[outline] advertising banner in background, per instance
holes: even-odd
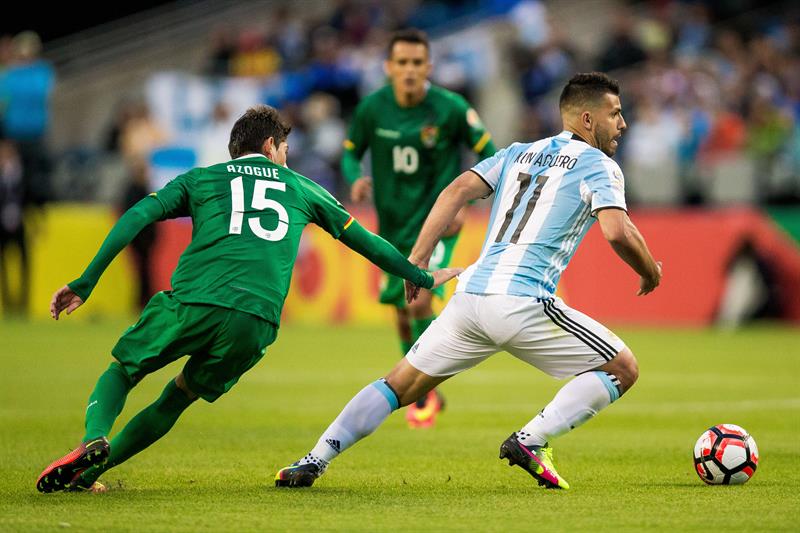
[[[569,305],[610,324],[698,326],[711,324],[718,318],[735,261],[746,253],[755,258],[765,285],[763,297],[771,299],[772,318],[781,318],[800,323],[800,246],[767,216],[756,210],[732,208],[712,210],[635,210],[631,215],[657,259],[663,262],[664,276],[661,287],[646,297],[637,297],[638,276],[613,253],[597,226],[591,229],[566,271],[559,286],[559,294]],[[382,276],[378,269],[315,226],[308,226],[302,240],[284,318],[287,322],[318,323],[384,323],[392,317],[392,308],[376,303]],[[163,225],[163,238],[156,253],[158,260],[156,287],[168,288],[168,275],[177,263],[177,254],[189,241],[191,228],[188,222],[176,221]],[[467,266],[479,256],[488,218],[488,211],[471,209],[452,259],[452,266]],[[352,213],[364,226],[374,230],[376,223],[373,211],[354,209]],[[447,287],[449,297],[456,284],[452,282]]]
[[[661,287],[647,297],[637,297],[638,278],[613,252],[597,227],[591,229],[566,271],[559,286],[559,295],[572,306],[607,324],[695,326],[711,325],[728,314],[761,316],[800,323],[800,244],[782,227],[791,228],[800,214],[781,212],[780,225],[766,214],[752,209],[732,208],[712,210],[641,210],[630,213],[657,259],[663,262],[664,274]],[[391,320],[394,310],[377,302],[383,273],[316,226],[310,225],[303,236],[284,313],[284,324],[387,324]],[[59,286],[77,277],[93,256],[117,216],[111,209],[99,206],[61,204],[50,206],[38,221],[31,244],[31,317],[47,318],[49,298]],[[107,316],[130,316],[135,310],[135,274],[127,249],[109,267],[86,306],[74,318],[89,319]],[[154,290],[166,290],[179,257],[191,238],[191,223],[188,218],[159,223],[152,278]],[[472,208],[464,226],[451,264],[466,267],[479,256],[489,212]],[[352,209],[352,213],[366,228],[376,229],[375,215],[371,210]],[[455,282],[448,284],[447,297],[454,291]],[[13,268],[9,278],[17,279]]]

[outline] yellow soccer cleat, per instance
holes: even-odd
[[[569,483],[558,474],[553,463],[553,449],[545,444],[545,446],[538,446],[528,447],[518,441],[516,433],[512,433],[512,435],[504,441],[500,448],[500,459],[507,458],[510,466],[518,465],[537,480],[538,484],[550,489],[569,489]]]

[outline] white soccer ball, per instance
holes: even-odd
[[[699,438],[694,447],[694,461],[695,469],[701,479],[708,484],[742,484],[748,481],[754,474],[758,464],[759,454],[755,440],[748,432],[739,426],[731,424],[719,424],[708,429]]]

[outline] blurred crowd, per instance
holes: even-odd
[[[500,55],[510,62],[524,104],[515,139],[533,139],[552,134],[561,128],[554,100],[563,84],[575,71],[602,70],[622,81],[624,110],[630,127],[619,156],[626,172],[631,203],[661,205],[738,202],[779,203],[800,202],[800,10],[789,3],[771,5],[744,0],[733,8],[731,3],[674,0],[633,3],[615,11],[600,46],[588,53],[577,48],[568,24],[554,22],[547,3],[536,0],[497,2],[408,2],[388,3],[342,0],[324,20],[281,9],[269,27],[221,28],[214,36],[205,73],[211,76],[265,76],[282,86],[269,103],[281,106],[295,124],[294,165],[339,193],[342,185],[338,175],[339,148],[349,116],[358,100],[384,83],[381,63],[389,31],[410,25],[434,27],[439,23],[480,14],[471,21],[507,22],[515,38],[506,41]],[[435,82],[462,93],[480,109],[476,87],[486,80],[468,72],[459,47],[434,39]]]
[[[543,6],[535,0],[520,3],[533,13],[538,7],[545,31],[526,33],[521,27],[514,57],[523,73],[521,81],[527,106],[525,134],[533,139],[557,128],[552,102],[545,98],[576,70],[593,69],[611,73],[622,82],[624,112],[630,127],[619,154],[625,169],[631,203],[665,204],[723,202],[729,199],[757,203],[795,203],[800,201],[800,8],[789,4],[773,6],[742,2],[753,10],[726,10],[724,2],[686,2],[672,1],[640,3],[614,13],[612,27],[596,55],[582,56],[573,50],[568,34],[549,24]]]

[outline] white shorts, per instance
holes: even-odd
[[[581,313],[568,307],[560,298],[542,300],[535,298],[506,295],[482,295],[460,292],[453,296],[441,314],[425,331],[405,357],[412,366],[430,376],[450,376],[471,368],[499,351],[505,351],[556,378],[565,378],[599,367],[612,359],[626,346],[619,338],[601,324]]]

